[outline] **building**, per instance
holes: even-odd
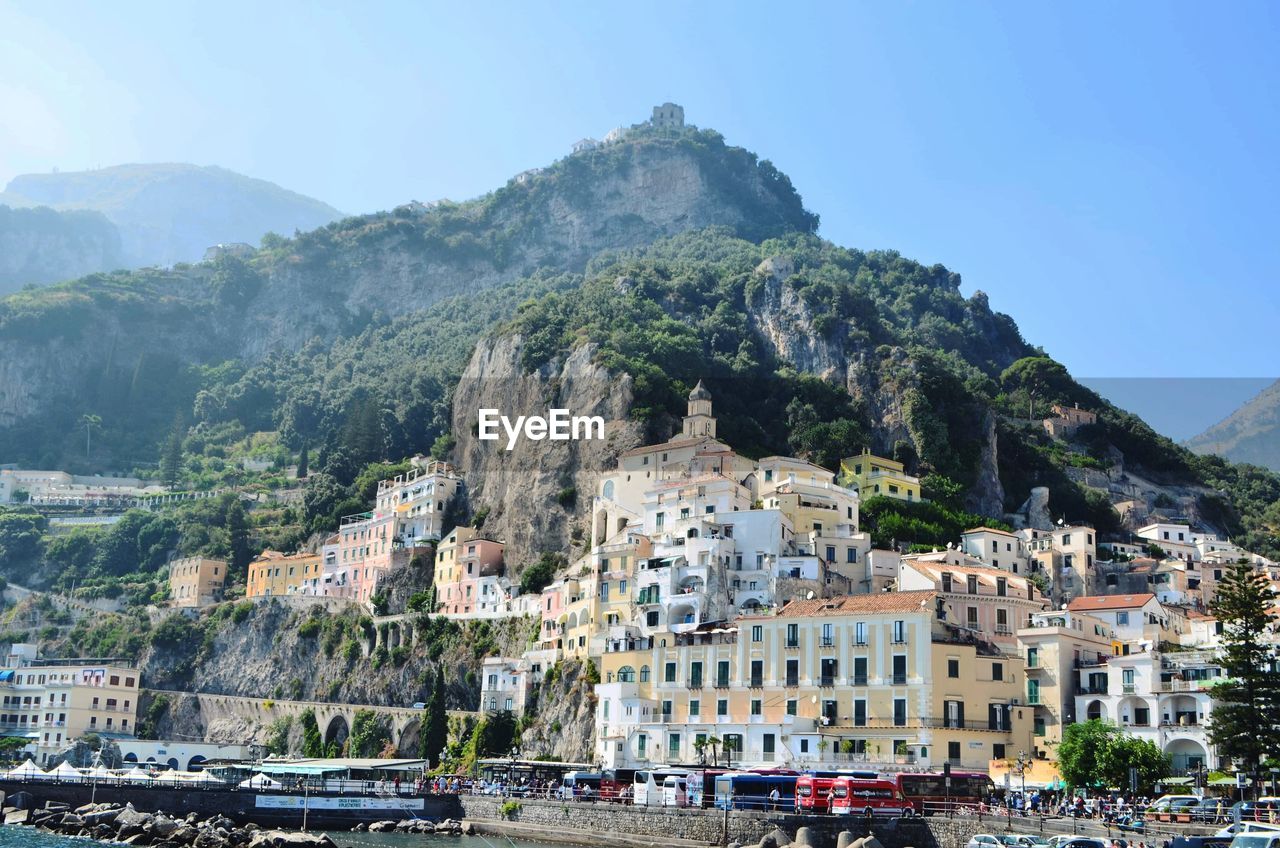
[[[1016,630],[1045,607],[1044,598],[1034,584],[1026,578],[983,565],[971,565],[969,556],[955,550],[942,552],[905,556],[901,562],[897,587],[900,591],[932,590],[943,600],[945,620],[983,639],[991,642],[1010,654],[1018,654]]]
[[[853,487],[863,499],[875,496],[883,496],[910,501],[922,500],[919,478],[905,473],[904,466],[901,462],[873,455],[869,449],[864,449],[861,455],[842,459],[840,477],[842,485]]]
[[[980,560],[985,564],[993,568],[999,568],[1017,574],[1027,574],[1029,558],[1023,538],[1012,532],[983,526],[967,530],[961,535],[960,550]]]
[[[277,551],[266,550],[249,564],[246,593],[248,599],[297,595],[317,595],[322,584],[323,570],[321,555],[303,552],[287,555]]]
[[[1023,538],[1028,556],[1028,571],[1033,574],[1041,574],[1048,583],[1050,597],[1057,606],[1074,598],[1094,593],[1093,579],[1097,548],[1096,536],[1093,527],[1083,524],[1066,526],[1061,524],[1050,530],[1024,529],[1017,532]]]
[[[0,472],[0,504],[20,502],[38,505],[128,507],[145,497],[165,493],[165,489],[159,485],[147,484],[137,478],[94,475],[74,475],[61,471],[2,468]]]
[[[661,128],[679,129],[684,127],[685,123],[684,108],[679,105],[670,102],[666,102],[659,106],[653,107],[652,114],[649,123],[652,127]]]
[[[1140,538],[1157,547],[1168,556],[1185,560],[1198,560],[1201,556],[1200,548],[1197,543],[1197,534],[1193,533],[1189,525],[1178,523],[1155,522],[1140,528],[1134,533]]]
[[[132,764],[166,766],[171,770],[195,772],[203,770],[205,763],[217,761],[251,761],[255,758],[251,745],[224,744],[169,740],[119,739],[118,743],[124,764]]]
[[[172,605],[179,608],[200,608],[216,603],[221,600],[226,577],[227,565],[225,561],[195,557],[171,561],[169,571],[169,592]]]
[[[1075,703],[1077,695],[1090,693],[1095,688],[1106,689],[1105,682],[1082,678],[1079,668],[1104,662],[1113,650],[1114,631],[1105,621],[1088,614],[1066,610],[1049,610],[1030,614],[1029,622],[1017,630],[1018,644],[1025,660],[1025,671],[1027,683],[1026,704],[1033,709],[1033,729],[1038,751],[1045,753],[1061,741],[1064,727],[1076,721]]]
[[[1052,408],[1053,415],[1042,422],[1046,432],[1051,438],[1062,439],[1070,439],[1081,427],[1096,424],[1097,420],[1097,414],[1090,411],[1080,409],[1077,405],[1073,407],[1067,407],[1055,404]]]
[[[541,681],[544,666],[539,662],[525,658],[488,657],[482,663],[480,704],[482,711],[492,712],[503,711],[522,715],[527,704],[530,687]]]
[[[1076,598],[1066,608],[1072,612],[1091,615],[1104,621],[1114,632],[1116,640],[1120,643],[1147,643],[1156,648],[1163,642],[1178,642],[1178,632],[1175,619],[1152,592],[1131,595],[1107,595]]]
[[[1213,700],[1209,689],[1223,677],[1213,649],[1165,651],[1144,644],[1126,645],[1129,651],[1104,657],[1098,664],[1081,663],[1081,692],[1075,697],[1075,711],[1080,720],[1101,719],[1116,724],[1127,733],[1152,742],[1169,757],[1176,775],[1195,773],[1199,768],[1225,768],[1208,738],[1206,726],[1212,715]]]
[[[0,672],[0,735],[29,740],[26,748],[37,764],[45,764],[71,741],[91,732],[106,738],[128,738],[133,736],[140,683],[137,669],[110,659],[41,660],[34,644],[15,643],[9,646],[4,665]]]
[[[979,768],[1031,743],[1031,711],[1021,706],[1020,662],[945,622],[939,614],[937,594],[931,590],[794,601],[772,616],[741,616],[732,624],[714,624],[670,636],[642,649],[607,652],[600,658],[602,681],[597,687],[598,757],[608,767],[709,760],[708,739],[720,738],[732,763],[746,766],[857,763],[912,768],[950,762],[958,767]]]
[[[483,536],[474,528],[463,526],[453,528],[436,549],[434,579],[437,611],[454,614],[467,614],[477,611],[482,603],[482,595],[491,603],[497,603],[496,593],[504,589],[497,580],[504,574],[504,543]]]

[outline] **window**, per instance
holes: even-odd
[[[680,750],[681,734],[677,732],[673,732],[668,735],[668,750],[669,758],[678,760],[680,755]]]
[[[1007,595],[1007,579],[1003,577],[999,577],[997,580],[997,595],[1003,597]]]
[[[952,586],[952,576],[950,573],[944,572],[941,577],[942,587],[942,592],[949,593],[953,591]]]
[[[907,684],[907,659],[906,655],[894,655],[892,659],[893,678],[892,683],[899,685]]]
[[[893,642],[899,644],[903,644],[907,641],[906,638],[905,620],[895,620],[892,626]]]
[[[664,682],[669,683],[675,683],[677,671],[675,662],[667,662],[664,667]]]
[[[867,623],[860,621],[855,623],[854,645],[859,646],[865,646],[867,643]]]
[[[702,676],[703,667],[701,661],[692,661],[690,668],[690,686],[696,688],[700,688],[702,684]]]
[[[961,758],[961,743],[958,741],[950,741],[948,744],[948,758],[951,762],[956,763],[960,762]]]
[[[799,647],[798,624],[794,623],[788,623],[786,631],[786,647]]]
[[[792,659],[786,660],[786,669],[785,686],[792,687],[798,686],[798,660]]]
[[[978,594],[978,579],[976,575],[967,575],[966,580],[967,592],[970,594]]]
[[[947,700],[943,702],[944,714],[944,728],[959,729],[964,727],[964,702],[956,700]]]
[[[865,699],[855,699],[853,703],[853,722],[854,726],[866,726],[867,716],[867,703]]]
[[[967,626],[971,629],[978,629],[978,608],[974,606],[969,606],[966,610],[966,620]]]
[[[832,545],[828,545],[826,548],[826,560],[832,563],[836,561],[836,547]]]
[[[893,704],[894,718],[893,720],[894,726],[905,726],[907,722],[907,700],[904,698],[895,698]]]
[[[993,743],[992,754],[992,759],[1006,759],[1006,745],[999,743]]]
[[[716,713],[717,717],[724,717],[728,715],[728,699],[717,699]]]
[[[752,699],[750,704],[751,716],[762,716],[762,701],[759,699]]]
[[[729,686],[730,680],[730,662],[722,660],[717,662],[717,668],[716,685],[719,687],[725,687]]]
[[[1035,668],[1039,667],[1039,658],[1038,653],[1039,649],[1035,647],[1027,649],[1027,668]]]
[[[821,633],[821,647],[830,647],[834,645],[833,628],[833,624],[829,623],[823,623]]]
[[[1127,626],[1129,623],[1129,613],[1126,611],[1121,611],[1116,613],[1116,623],[1120,626]]]
[[[846,559],[847,563],[857,563],[857,549],[851,547],[846,549]]]
[[[949,678],[956,679],[960,678],[960,663],[958,658],[949,658],[947,661],[947,673]]]
[[[856,657],[854,660],[854,674],[853,685],[858,686],[865,686],[868,682],[868,659],[865,657]]]
[[[753,643],[758,643],[763,641],[763,629],[761,625],[753,625],[751,629],[751,638]]]
[[[750,664],[750,672],[749,685],[752,687],[759,687],[763,685],[763,660],[752,660]]]
[[[700,701],[697,699],[693,699],[689,701],[688,713],[690,717],[695,717],[700,715]]]
[[[644,683],[648,683],[650,679],[650,667],[646,665],[643,665],[640,670],[639,677],[639,682]]]
[[[797,715],[797,711],[798,703],[796,699],[788,699],[786,702],[786,714],[789,716],[793,716]]]

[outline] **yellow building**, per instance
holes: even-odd
[[[0,735],[30,740],[26,749],[38,764],[44,764],[71,741],[91,732],[106,735],[132,736],[135,730],[135,718],[140,681],[137,669],[104,661],[84,660],[40,660],[35,645],[16,643],[9,646],[5,663],[0,672]]]
[[[199,608],[213,604],[221,600],[226,575],[227,565],[225,561],[196,557],[173,560],[170,565],[169,576],[169,591],[173,606],[183,608]]]
[[[255,598],[305,594],[316,594],[322,577],[321,555],[302,552],[290,555],[267,549],[251,562],[248,569],[247,598]]]
[[[1034,712],[1034,732],[1038,746],[1056,746],[1061,740],[1064,727],[1075,722],[1075,700],[1078,695],[1105,692],[1107,685],[1106,659],[1111,654],[1114,635],[1113,628],[1100,618],[1082,612],[1060,609],[1030,614],[1026,625],[1017,629],[1017,638],[1026,662],[1027,694],[1026,702]]]
[[[842,459],[840,479],[842,484],[857,489],[861,498],[883,496],[910,501],[921,501],[920,478],[906,474],[902,463],[874,455],[867,448],[859,455]]]
[[[859,762],[892,767],[938,766],[944,762],[978,770],[1031,744],[1032,710],[1023,706],[1024,684],[1021,658],[1004,654],[940,618],[936,591],[910,591],[791,602],[775,616],[741,617],[729,625],[707,625],[695,631],[658,638],[650,649],[606,652],[600,659],[602,681],[598,688],[598,757],[613,768],[652,762],[690,762],[706,751],[703,744],[713,736],[728,742],[735,762],[747,765],[784,764],[808,767]]]

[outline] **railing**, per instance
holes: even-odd
[[[1127,684],[1122,684],[1122,694],[1134,694],[1136,691],[1136,685],[1131,683]]]
[[[819,647],[826,648],[830,648],[835,646],[834,638],[828,637],[822,637],[819,642]]]
[[[907,682],[907,674],[896,674],[896,673],[892,675],[892,683],[896,685],[905,685]]]
[[[868,677],[864,675],[860,676],[856,675],[853,678],[852,685],[857,686],[868,686]]]
[[[704,681],[700,678],[690,678],[687,682],[687,688],[692,689],[700,689],[704,688]]]
[[[748,682],[749,688],[763,688],[763,677],[761,676],[754,675],[750,677]]]
[[[721,689],[730,688],[731,684],[729,678],[717,678],[714,684],[714,688]]]
[[[794,640],[788,638],[785,642],[784,647],[790,649],[800,648],[800,643],[798,639]]]
[[[819,686],[825,688],[835,686],[835,677],[830,675],[824,675],[819,678]]]
[[[908,640],[905,634],[903,635],[895,635],[892,639],[892,644],[898,645],[902,645],[907,644]]]
[[[789,688],[794,688],[799,686],[799,680],[798,676],[787,676],[784,681],[784,685]]]

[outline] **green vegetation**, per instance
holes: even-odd
[[[421,757],[427,760],[432,768],[437,768],[448,742],[448,721],[445,686],[442,668],[437,667],[435,678],[427,705],[420,735]]]
[[[877,495],[862,502],[860,513],[863,529],[871,532],[873,547],[892,548],[894,543],[940,548],[957,541],[963,531],[985,524],[996,529],[1013,530],[1007,525],[991,518],[962,511],[939,502],[910,502]]]
[[[547,586],[553,582],[557,573],[567,566],[567,558],[561,553],[543,552],[537,562],[522,571],[520,577],[520,590],[522,594],[534,594],[539,593]]]
[[[347,742],[348,747],[347,756],[356,757],[378,757],[391,742],[391,728],[387,717],[371,710],[356,710],[353,717],[350,735]]]
[[[1096,788],[1119,787],[1128,790],[1130,782],[1130,767],[1138,770],[1138,792],[1149,792],[1155,784],[1170,774],[1170,762],[1154,743],[1128,735],[1118,727],[1100,720],[1095,719],[1067,726],[1057,750],[1059,771],[1069,787],[1092,790]]]
[[[322,736],[313,710],[307,709],[300,715],[300,723],[302,730],[302,756],[313,758],[324,757],[326,753]]]
[[[1274,610],[1275,601],[1267,575],[1247,563],[1238,563],[1223,575],[1214,598],[1212,611],[1222,625],[1222,658],[1224,681],[1214,686],[1213,693],[1217,701],[1210,722],[1210,738],[1223,756],[1242,763],[1247,771],[1252,771],[1266,758],[1280,758],[1280,728],[1274,719],[1280,712],[1280,668],[1276,664],[1275,649],[1268,639],[1280,620]]]

